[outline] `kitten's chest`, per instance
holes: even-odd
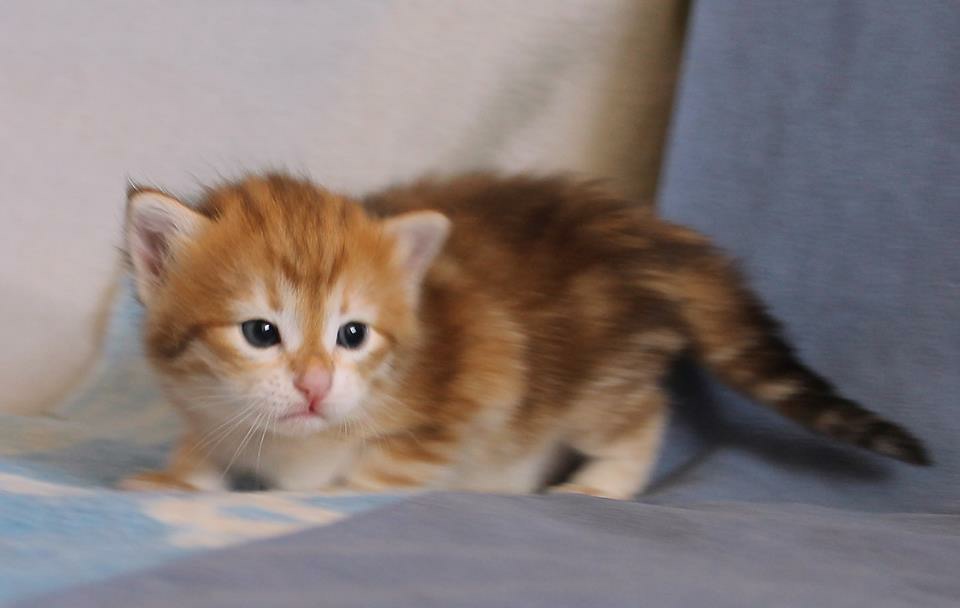
[[[332,486],[352,466],[359,452],[359,442],[342,438],[318,436],[299,438],[267,436],[262,443],[252,442],[244,447],[231,466],[236,472],[251,475],[259,479],[270,489],[292,491],[314,491]],[[220,459],[233,457],[227,454],[220,454]],[[227,466],[225,461],[221,466]]]

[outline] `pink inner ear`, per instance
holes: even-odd
[[[144,192],[134,195],[128,203],[127,236],[129,251],[141,298],[145,301],[149,299],[154,288],[162,281],[171,261],[171,256],[181,240],[186,241],[190,236],[205,220],[202,216],[190,208],[167,196],[157,193]]]
[[[419,279],[425,272],[443,245],[448,231],[446,220],[428,216],[419,217],[415,216],[408,216],[400,219],[399,223],[394,225],[401,243],[401,247],[405,248],[403,265]]]
[[[151,275],[156,277],[162,273],[164,264],[168,253],[168,244],[167,240],[162,233],[158,232],[145,230],[141,235],[141,245],[138,249],[138,256],[145,271]]]
[[[421,267],[425,266],[434,252],[435,244],[431,239],[431,233],[427,230],[419,227],[412,233],[409,256],[407,262],[408,269],[420,271]]]

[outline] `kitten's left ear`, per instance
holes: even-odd
[[[210,221],[206,217],[165,193],[153,190],[131,187],[128,191],[127,213],[125,230],[126,250],[131,260],[138,296],[143,303],[148,304],[156,289],[162,284],[167,268],[176,249],[188,240]]]
[[[402,267],[407,270],[415,283],[419,283],[446,241],[450,231],[451,223],[447,217],[436,211],[418,211],[400,215],[386,220],[383,229],[396,240],[397,246],[396,254]]]

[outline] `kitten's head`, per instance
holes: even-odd
[[[281,434],[301,435],[344,424],[362,415],[365,400],[379,384],[389,380],[394,356],[417,342],[416,306],[422,278],[447,237],[449,221],[437,212],[414,212],[383,220],[372,218],[356,203],[306,182],[271,174],[209,191],[201,205],[193,209],[164,193],[144,188],[130,191],[125,237],[139,298],[147,309],[145,336],[147,352],[174,402],[192,419],[205,424],[229,422],[270,428]]]

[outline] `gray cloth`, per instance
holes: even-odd
[[[960,588],[955,566],[960,552],[960,515],[862,515],[806,506],[733,505],[679,508],[570,497],[512,497],[439,495],[419,498],[330,527],[180,561],[151,572],[128,575],[104,586],[84,587],[21,605],[49,608],[66,607],[137,606],[141,608],[247,606],[284,608],[302,606],[448,608],[502,606],[532,608],[633,606],[739,608],[745,606],[781,607],[956,606]]]
[[[687,55],[663,183],[662,212],[666,217],[702,230],[739,258],[751,282],[781,320],[804,359],[851,397],[909,427],[928,444],[936,466],[919,469],[832,447],[710,384],[700,396],[701,405],[713,404],[710,419],[699,418],[702,426],[710,426],[723,446],[666,492],[673,499],[791,500],[875,510],[957,509],[960,505],[960,198],[960,5],[951,1],[852,0],[811,2],[727,0],[698,3],[693,15]]]
[[[416,499],[332,527],[205,556],[37,602],[32,605],[363,606],[955,606],[960,604],[960,422],[956,416],[960,369],[960,5],[947,1],[860,0],[796,2],[792,0],[714,0],[696,4],[660,206],[666,216],[701,229],[739,256],[749,277],[787,329],[805,359],[852,397],[910,427],[930,445],[935,467],[912,468],[818,440],[710,383],[700,372],[682,371],[674,383],[684,395],[656,486],[644,504],[558,497],[433,496]],[[861,511],[912,511],[908,514],[865,513]]]

